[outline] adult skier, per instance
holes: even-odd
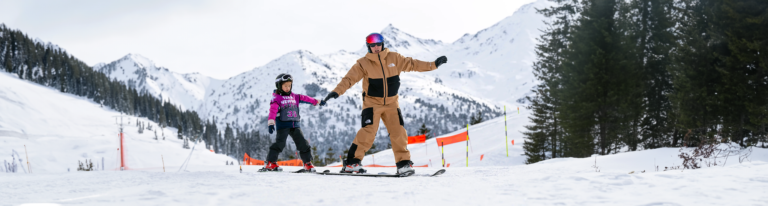
[[[373,33],[366,37],[367,54],[356,62],[333,91],[329,93],[325,99],[321,101],[320,106],[324,106],[329,99],[342,95],[351,87],[361,80],[363,81],[363,101],[361,127],[351,145],[341,172],[350,173],[354,172],[366,173],[361,164],[366,152],[370,149],[374,141],[381,118],[389,132],[398,174],[414,173],[413,163],[410,159],[410,153],[407,149],[407,136],[401,111],[398,102],[400,82],[399,73],[404,72],[423,72],[435,70],[441,65],[447,62],[447,58],[443,55],[432,62],[426,62],[403,56],[386,48],[381,34]]]

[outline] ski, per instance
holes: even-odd
[[[432,174],[424,174],[406,173],[402,174],[380,173],[376,174],[362,173],[364,174],[356,173],[333,173],[328,170],[322,171],[324,172],[318,172],[314,174],[325,175],[350,176],[371,177],[407,177],[416,176],[431,177],[438,176],[444,173],[445,173],[445,169],[441,169]]]
[[[318,172],[309,171],[304,169],[300,169],[300,170],[290,172],[293,173],[316,173]]]
[[[256,172],[283,172],[282,168],[280,168],[277,170],[270,170],[263,168],[260,169]]]

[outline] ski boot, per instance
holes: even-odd
[[[281,169],[275,162],[267,162],[263,168],[259,169],[259,172],[278,171],[282,171],[282,167]]]
[[[344,159],[342,170],[341,169],[340,173],[351,173],[356,172],[359,174],[363,174],[367,172],[364,168],[363,170],[362,164],[359,163],[359,160],[355,161],[353,159],[354,163],[348,164],[349,163],[345,160]]]
[[[306,162],[308,163],[304,164],[304,167],[295,173],[315,173],[316,171],[315,167],[313,166],[311,162]]]
[[[413,168],[413,162],[409,160],[404,160],[397,163],[396,162],[397,170],[397,174],[400,175],[405,176],[409,176],[415,173],[415,171]]]

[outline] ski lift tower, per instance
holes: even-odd
[[[124,143],[123,124],[123,118],[122,111],[120,116],[115,116],[113,117],[116,117],[116,124],[120,125],[119,126],[119,144],[120,148],[118,149],[120,152],[120,169],[121,171],[125,170],[124,153]],[[117,118],[119,117],[120,120],[118,124],[117,122]]]

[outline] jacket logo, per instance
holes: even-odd
[[[367,124],[371,124],[371,119],[368,119],[364,122]]]
[[[387,66],[390,67],[395,67],[395,64],[393,63],[391,63]]]

